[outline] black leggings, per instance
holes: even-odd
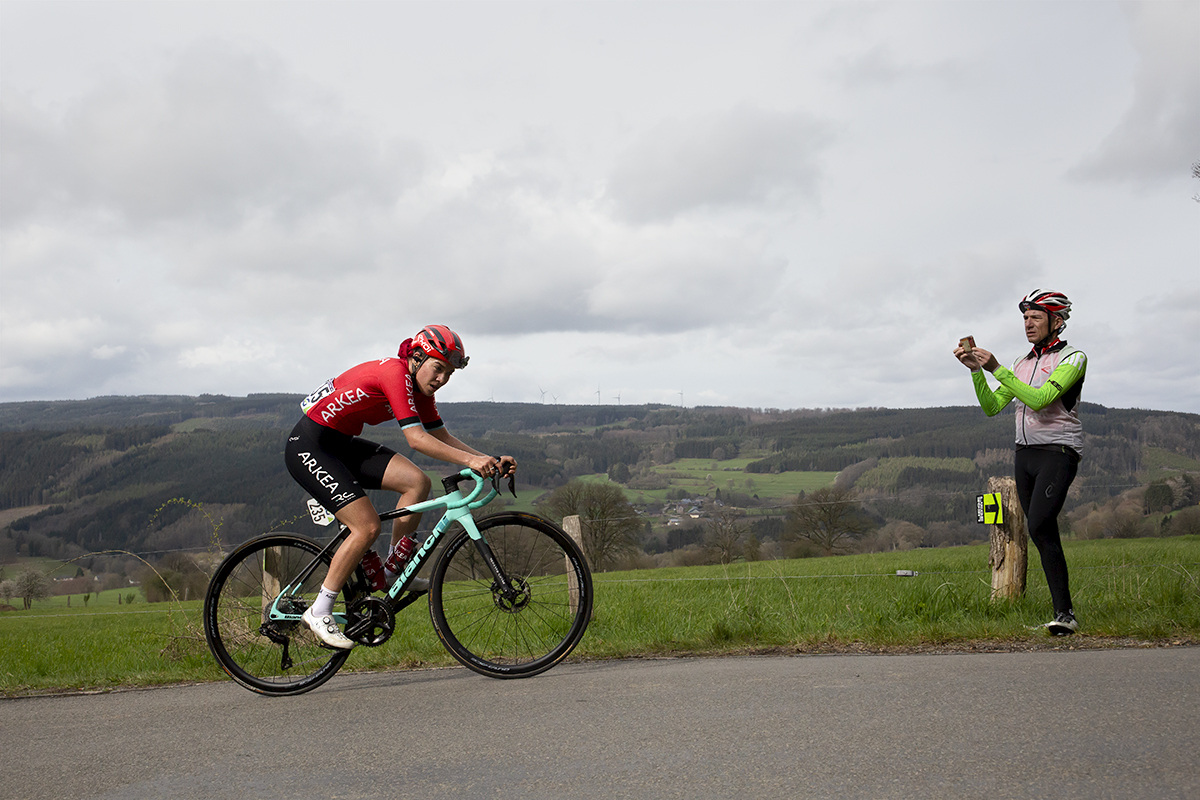
[[[1030,537],[1038,549],[1050,592],[1055,612],[1071,611],[1073,607],[1069,588],[1068,571],[1061,541],[1057,518],[1065,502],[1068,490],[1077,473],[1079,458],[1075,452],[1066,448],[1045,449],[1026,447],[1017,449],[1015,457],[1015,482],[1020,503],[1026,516]]]

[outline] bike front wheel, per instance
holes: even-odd
[[[220,564],[209,585],[204,606],[204,625],[207,642],[218,663],[238,684],[264,695],[294,695],[316,688],[332,677],[345,662],[351,651],[324,648],[303,622],[270,620],[267,613],[281,591],[292,583],[320,554],[323,547],[307,539],[289,534],[270,534],[253,539],[240,546]],[[314,602],[326,574],[330,558],[327,554],[296,590],[280,600],[279,609],[285,612],[299,614]],[[343,612],[348,585],[336,601],[335,612]]]
[[[561,528],[538,516],[520,513],[500,513],[481,520],[476,525],[512,590],[504,592],[480,549],[464,530],[450,541],[436,563],[431,581],[430,608],[434,626],[445,647],[460,663],[481,674],[499,678],[529,677],[545,671],[564,659],[581,640],[591,616],[593,597],[591,574],[581,549]]]

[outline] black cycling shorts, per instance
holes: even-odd
[[[290,435],[285,450],[285,461],[289,472],[304,489],[332,514],[348,504],[366,495],[366,490],[380,490],[387,466],[396,452],[387,447],[325,427],[305,416],[296,425]]]

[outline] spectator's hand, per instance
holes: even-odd
[[[991,352],[977,346],[968,352],[960,346],[954,350],[954,356],[965,366],[974,371],[982,369],[992,372],[999,364],[995,357]]]
[[[993,353],[985,349],[974,347],[973,351],[980,368],[992,373],[1000,365]]]

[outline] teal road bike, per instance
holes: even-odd
[[[581,548],[557,525],[536,515],[505,511],[476,520],[472,514],[499,496],[499,476],[488,482],[469,468],[442,480],[446,495],[379,515],[383,521],[442,508],[444,512],[390,589],[381,596],[374,594],[360,564],[340,592],[333,615],[348,637],[364,648],[383,645],[395,631],[396,614],[427,594],[432,624],[445,647],[459,662],[475,672],[495,678],[520,678],[540,674],[566,658],[583,637],[593,606],[592,576]],[[238,546],[218,567],[208,587],[203,611],[206,640],[219,665],[240,685],[264,695],[295,695],[314,689],[329,680],[354,652],[324,647],[300,618],[315,599],[335,550],[350,532],[344,525],[327,544],[290,533],[265,534]],[[406,591],[406,587],[426,564],[432,564],[427,591]],[[473,479],[474,488],[465,496],[458,484]]]

